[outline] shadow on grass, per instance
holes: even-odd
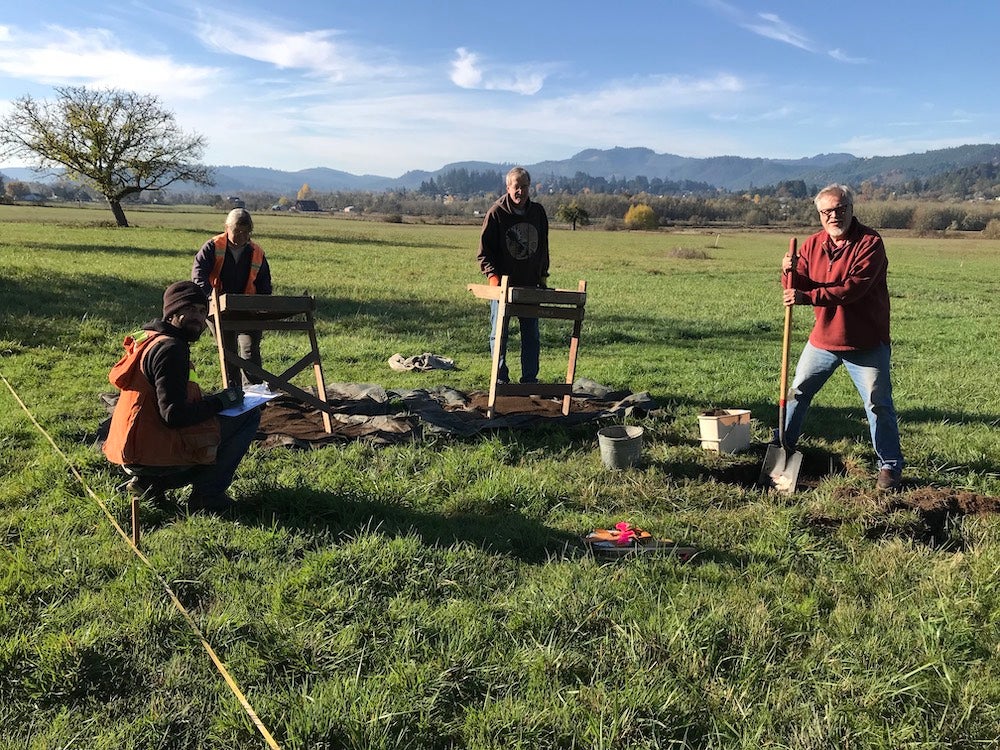
[[[416,510],[402,506],[328,492],[297,488],[273,490],[256,494],[237,503],[233,519],[241,524],[269,529],[280,527],[318,539],[327,544],[371,532],[398,537],[415,535],[427,546],[447,547],[457,543],[471,544],[491,553],[506,555],[533,564],[541,564],[553,557],[576,556],[580,547],[578,536],[545,526],[516,511],[497,513],[463,513],[451,515]],[[181,501],[175,508],[158,508],[144,504],[142,511],[143,534],[150,534],[183,518],[187,510]]]
[[[109,328],[119,331],[161,315],[163,290],[172,282],[190,278],[190,264],[178,265],[176,277],[166,278],[160,283],[143,282],[122,277],[89,273],[63,273],[9,278],[3,282],[0,298],[0,314],[4,319],[5,336],[26,346],[51,345],[62,336],[75,337],[72,323],[87,320],[106,323]],[[388,335],[425,335],[473,325],[484,342],[488,333],[487,318],[470,316],[456,325],[456,306],[446,301],[439,302],[395,299],[362,301],[333,297],[317,297],[317,323],[349,328],[353,335],[368,330],[380,339]],[[116,252],[133,254],[137,265],[152,253],[134,248],[112,248]]]
[[[447,249],[464,250],[464,246],[460,244],[441,242],[421,242],[398,235],[394,238],[385,238],[373,237],[354,230],[347,232],[341,231],[339,227],[331,227],[331,231],[326,233],[318,233],[314,230],[309,233],[296,233],[262,230],[258,227],[253,238],[268,253],[268,242],[309,243],[328,244],[359,247],[365,246],[409,248],[414,249]],[[176,235],[185,235],[191,237],[194,249],[190,253],[193,260],[194,251],[201,248],[207,241],[224,231],[225,215],[221,213],[216,224],[208,225],[198,228],[164,225],[160,227],[151,226],[150,229],[160,228]]]
[[[23,692],[31,695],[33,705],[44,709],[65,706],[67,702],[110,702],[124,694],[136,694],[144,688],[141,672],[137,670],[133,659],[121,650],[121,644],[108,641],[78,646],[73,649],[47,646],[41,657],[36,653],[20,653],[13,661],[12,674],[7,675]],[[45,662],[41,668],[32,669],[30,674],[18,674],[18,666],[41,659]]]
[[[477,348],[486,353],[489,330],[488,308],[484,305],[482,309],[458,305],[454,299],[424,300],[393,298],[359,300],[343,297],[323,296],[316,299],[316,321],[346,330],[353,335],[359,335],[368,330],[377,341],[391,337],[415,336],[431,338],[458,335],[459,343],[466,347],[469,339],[475,339]],[[450,357],[453,352],[439,352]]]
[[[182,249],[141,246],[130,244],[100,245],[88,244],[85,250],[81,250],[78,246],[51,242],[27,242],[21,248],[26,251],[35,250],[42,250],[66,253],[71,257],[79,255],[83,256],[93,253],[125,256],[138,267],[147,259],[179,258],[188,261],[178,266],[182,272],[177,280],[189,278],[194,256],[197,249]]]
[[[553,556],[560,556],[579,541],[574,535],[548,527],[515,511],[492,514],[478,514],[466,513],[451,515],[416,510],[402,506],[311,490],[296,489],[271,493],[264,498],[241,503],[240,521],[270,527],[275,524],[303,533],[349,537],[372,530],[391,536],[406,536],[414,533],[425,545],[445,547],[458,543],[472,544],[486,551],[507,555],[538,565]]]
[[[76,337],[73,324],[83,320],[102,321],[113,329],[120,330],[140,319],[148,320],[161,314],[163,291],[170,282],[156,285],[123,278],[90,274],[48,274],[5,280],[0,311],[5,320],[5,335],[28,346],[51,346],[62,336]]]
[[[657,316],[633,316],[611,315],[588,311],[587,321],[584,327],[584,335],[587,342],[596,346],[628,344],[646,344],[660,346],[667,344],[681,348],[703,349],[708,341],[717,339],[738,341],[741,349],[759,350],[762,336],[775,337],[775,332],[780,337],[780,325],[766,321],[754,320],[732,321],[727,325],[722,325],[717,321],[701,321],[694,323],[686,319]],[[774,361],[780,361],[776,353]]]
[[[810,406],[804,423],[802,439],[814,438],[832,441],[844,439],[871,444],[868,422],[860,399],[856,407],[830,407],[814,404]],[[897,405],[897,414],[900,424],[900,431],[905,439],[907,424],[933,424],[982,425],[1000,428],[1000,414],[988,413],[984,414],[923,408],[907,409]],[[743,407],[747,408],[767,426],[776,428],[778,419],[778,405],[760,402]],[[982,470],[997,471],[996,466],[982,466]]]

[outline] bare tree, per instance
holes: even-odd
[[[56,101],[38,101],[28,95],[13,101],[10,115],[0,123],[0,155],[35,158],[38,169],[65,168],[67,177],[91,186],[106,198],[119,226],[127,227],[128,223],[121,205],[123,199],[147,190],[160,190],[177,181],[187,181],[202,185],[213,185],[209,169],[199,163],[205,144],[203,136],[184,134],[177,125],[173,114],[162,107],[157,97],[114,89],[93,90],[82,87],[56,87]]]

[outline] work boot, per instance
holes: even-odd
[[[134,476],[126,485],[126,490],[131,496],[146,500],[152,503],[155,507],[166,510],[172,509],[172,505],[167,498],[165,489],[157,483],[153,478],[141,476]]]
[[[876,486],[879,491],[888,492],[894,492],[899,490],[901,486],[901,471],[888,468],[884,468],[879,471]]]

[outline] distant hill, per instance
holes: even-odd
[[[17,180],[27,182],[50,182],[55,180],[59,176],[48,173],[39,173],[29,168],[15,167],[0,167],[0,175],[3,175],[5,180]]]
[[[782,181],[801,179],[808,184],[820,186],[833,182],[842,182],[856,186],[865,180],[891,184],[916,179],[921,179],[979,164],[1000,162],[1000,144],[981,144],[897,156],[860,158],[844,153],[823,154],[799,159],[771,159],[730,156],[691,158],[668,154],[658,154],[646,148],[617,148],[606,150],[585,150],[566,160],[541,162],[527,167],[533,175],[573,176],[578,171],[594,176],[628,178],[640,175],[665,179],[703,182],[728,190],[740,190],[777,184]]]
[[[366,174],[359,176],[338,170],[320,167],[290,172],[251,166],[213,166],[216,184],[212,191],[222,193],[237,193],[247,191],[258,191],[295,194],[306,182],[313,191],[327,192],[347,190],[370,191],[376,192],[392,189],[395,179]]]
[[[861,158],[845,153],[822,154],[796,159],[772,159],[729,156],[694,158],[656,152],[640,147],[584,150],[567,159],[546,161],[525,165],[537,183],[548,177],[574,177],[578,172],[597,177],[625,179],[641,176],[666,180],[700,182],[731,191],[775,185],[781,181],[802,180],[810,187],[840,181],[855,186],[868,179],[877,184],[898,184],[917,179],[926,180],[942,174],[985,164],[1000,164],[1000,144],[979,144],[897,156]],[[477,161],[450,163],[434,171],[413,170],[395,178],[367,174],[359,175],[322,167],[291,172],[251,166],[213,166],[216,183],[212,192],[227,194],[255,191],[292,195],[306,182],[314,192],[412,190],[419,188],[421,183],[458,169],[481,172],[494,171],[505,173],[512,165]],[[42,181],[38,175],[25,168],[0,168],[7,179]],[[201,189],[195,186],[177,185],[176,191]]]

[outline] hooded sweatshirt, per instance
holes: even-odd
[[[539,204],[528,200],[523,208],[517,207],[506,193],[489,209],[484,220],[477,258],[483,275],[510,276],[510,286],[533,287],[544,286],[549,271],[548,221],[544,208]]]
[[[213,398],[203,399],[200,388],[192,378],[189,346],[181,331],[162,320],[154,320],[124,340],[125,354],[109,372],[109,381],[121,390],[112,418],[108,439],[102,448],[109,461],[123,465],[178,466],[214,463],[219,439],[219,425],[215,416],[221,408],[221,401]]]

